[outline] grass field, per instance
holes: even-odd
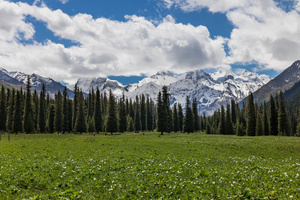
[[[290,137],[246,137],[207,135],[199,133],[191,134],[168,134],[161,136],[156,133],[145,133],[147,134],[98,135],[94,136],[88,135],[12,135],[9,143],[5,134],[0,142],[0,199],[300,199],[300,138]]]

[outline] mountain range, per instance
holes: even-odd
[[[226,105],[233,98],[236,102],[245,101],[250,92],[254,93],[255,101],[259,103],[265,100],[267,101],[270,94],[275,94],[281,90],[286,91],[290,91],[290,95],[295,94],[289,90],[298,91],[297,83],[300,81],[300,61],[297,61],[271,81],[269,76],[263,74],[259,74],[245,70],[239,71],[239,73],[235,73],[229,70],[219,70],[213,73],[208,73],[201,70],[191,71],[180,75],[167,71],[161,71],[134,84],[124,85],[115,80],[111,80],[105,77],[92,78],[88,79],[78,79],[77,84],[80,89],[86,94],[93,89],[99,88],[101,92],[108,92],[112,90],[116,97],[120,97],[123,93],[126,97],[134,99],[136,95],[144,95],[151,98],[155,101],[159,92],[164,85],[166,85],[170,94],[170,104],[179,103],[185,108],[185,100],[187,95],[192,99],[196,98],[201,113],[205,112],[209,116],[222,105]],[[40,92],[43,83],[47,91],[52,98],[56,92],[64,90],[64,86],[60,83],[50,78],[45,78],[33,73],[30,77],[32,85],[32,89]],[[0,67],[0,83],[10,86],[23,87],[26,85],[27,74],[20,72],[10,72]],[[71,99],[73,94],[74,85],[68,85],[68,94]]]

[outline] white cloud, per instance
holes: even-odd
[[[299,13],[300,9],[300,0],[294,0],[294,8],[290,11],[286,11],[281,8],[279,3],[272,0],[240,0],[242,1],[222,0],[213,1],[207,0],[164,0],[168,6],[177,6],[186,11],[200,10],[205,7],[212,12],[221,12],[225,13],[228,19],[235,27],[231,33],[231,35],[227,43],[231,54],[226,59],[226,64],[235,63],[248,63],[255,62],[259,64],[261,69],[273,69],[279,71],[287,67],[296,60],[300,59],[300,17]]]
[[[103,18],[94,19],[90,14],[78,14],[72,17],[59,10],[54,11],[44,6],[40,7],[23,3],[16,3],[0,0],[0,9],[4,15],[0,19],[13,19],[0,24],[0,66],[12,70],[16,70],[48,76],[67,82],[73,82],[80,77],[85,77],[109,75],[128,75],[151,74],[161,70],[171,70],[178,73],[197,68],[215,67],[224,63],[225,56],[224,45],[225,40],[221,37],[212,39],[206,27],[202,26],[195,27],[191,25],[185,25],[175,22],[174,18],[168,16],[158,24],[154,24],[143,17],[134,16],[126,16],[127,22],[121,22]],[[27,46],[19,42],[18,36],[24,35],[24,39],[34,40],[34,28],[32,24],[25,22],[25,15],[30,15],[38,20],[46,23],[47,28],[60,38],[67,39],[79,43],[79,45],[67,48],[62,45],[49,41],[43,44],[36,42]]]
[[[65,4],[70,1],[68,0],[59,0],[62,4]]]

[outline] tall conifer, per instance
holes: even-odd
[[[278,129],[279,135],[285,136],[289,136],[290,135],[290,131],[288,121],[286,109],[285,105],[285,101],[283,96],[283,92],[281,91],[280,90],[279,99],[279,103],[278,120]]]
[[[44,83],[42,86],[42,90],[40,92],[39,104],[38,119],[38,129],[40,133],[45,133],[46,131],[46,118],[45,114],[46,114],[45,110],[46,102],[45,103],[46,99],[45,100],[46,93],[46,89]]]
[[[226,114],[225,125],[225,134],[230,135],[234,134],[233,125],[232,126],[231,115],[230,108],[230,104],[227,104]]]
[[[192,107],[194,119],[194,131],[198,131],[200,130],[199,125],[199,118],[197,104],[197,100],[195,97],[193,100]]]
[[[183,123],[183,131],[188,133],[189,134],[190,132],[194,132],[194,116],[192,110],[190,106],[190,102],[189,97],[188,95],[186,98],[186,108],[185,106],[186,111]]]
[[[269,119],[270,125],[270,135],[278,135],[278,115],[276,105],[274,99],[272,95],[270,95],[270,121]]]
[[[87,131],[87,125],[84,110],[85,109],[83,92],[81,91],[80,90],[78,97],[78,103],[77,114],[75,126],[75,133],[82,133]]]
[[[269,135],[269,123],[268,119],[267,106],[265,102],[264,101],[263,108],[263,120],[262,118],[263,122],[263,135]]]
[[[55,130],[59,133],[63,131],[63,109],[62,100],[62,96],[60,91],[58,91],[58,92],[55,96]]]
[[[32,101],[31,90],[30,91],[31,87],[30,77],[29,74],[27,78],[26,93],[25,103],[24,114],[24,123],[23,125],[25,133],[33,133],[34,131],[34,126],[33,109]]]
[[[13,128],[13,118],[15,106],[15,89],[13,88],[10,95],[8,103],[8,109],[6,125],[6,129],[8,132],[12,132]]]
[[[225,117],[226,119],[225,113],[225,109],[223,105],[221,105],[220,120],[219,124],[218,129],[219,134],[223,135],[226,134],[226,127],[225,122],[226,124]]]
[[[94,104],[95,109],[94,114],[95,125],[95,129],[97,133],[102,132],[102,124],[103,126],[102,119],[101,104],[100,100],[101,102],[100,96],[100,92],[99,88],[97,88],[95,98],[95,106]]]
[[[4,86],[2,85],[0,96],[0,131],[6,131],[6,127],[7,113],[7,108],[6,103],[7,99]]]
[[[111,133],[112,134],[118,131],[117,111],[116,105],[115,98],[111,90],[110,90],[109,94],[108,107],[107,116],[106,127],[106,131]]]
[[[251,92],[249,96],[248,96],[247,113],[247,125],[246,132],[247,136],[255,136],[256,123],[255,110],[254,104],[253,95]]]
[[[22,111],[21,96],[21,92],[19,91],[17,91],[15,101],[15,106],[13,118],[13,122],[12,127],[13,133],[19,133],[23,131],[22,118]]]

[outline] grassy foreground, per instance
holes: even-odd
[[[13,135],[10,142],[7,141],[7,135],[3,135],[0,144],[0,199],[300,199],[300,138],[290,137],[245,137],[196,134],[169,134],[161,136],[156,133],[145,133],[147,134],[99,135],[94,136],[86,135]]]

